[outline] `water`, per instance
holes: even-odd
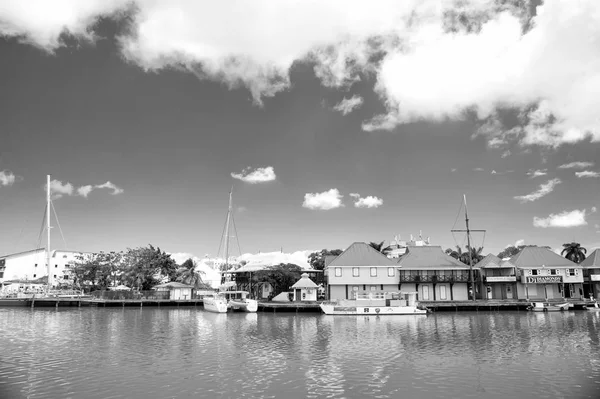
[[[600,313],[577,311],[550,313],[512,312],[490,313],[441,313],[425,316],[328,316],[317,314],[260,313],[256,314],[211,314],[195,308],[44,309],[2,308],[0,312],[0,398],[178,398],[182,397],[281,398],[440,398],[600,398]]]

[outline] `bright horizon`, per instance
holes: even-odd
[[[488,230],[472,234],[473,245],[495,255],[510,244],[547,245],[555,250],[574,240],[590,251],[600,246],[599,188],[600,178],[600,123],[597,119],[600,52],[593,40],[600,40],[600,6],[596,1],[532,3],[522,7],[486,1],[444,2],[383,2],[367,7],[356,1],[251,3],[178,1],[163,3],[141,0],[86,1],[40,2],[31,10],[0,0],[0,76],[2,81],[0,131],[0,256],[36,248],[45,207],[46,174],[51,174],[55,206],[67,245],[56,227],[52,232],[53,248],[88,252],[118,251],[151,244],[171,253],[216,257],[227,211],[229,191],[233,185],[233,208],[237,231],[232,254],[237,255],[237,239],[242,253],[344,249],[355,241],[389,241],[399,234],[404,241],[421,234],[443,248],[467,245],[464,234],[451,234],[450,229],[465,229],[464,214],[457,214],[466,193],[471,228]]]

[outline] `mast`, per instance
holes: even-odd
[[[51,286],[51,255],[50,251],[51,245],[51,235],[50,231],[51,227],[51,194],[50,181],[51,175],[47,175],[47,211],[46,209],[47,219],[46,223],[47,229],[47,262],[48,276],[47,289],[49,290]]]
[[[465,218],[467,238],[467,248],[469,256],[469,268],[470,280],[471,288],[473,292],[472,297],[475,301],[475,289],[473,271],[473,266],[472,253],[470,241],[470,237],[469,222],[468,215],[466,198],[466,194],[463,195],[464,200],[465,210]]]
[[[228,210],[226,222],[225,237],[225,266],[224,271],[226,271],[230,268],[228,266],[229,248],[229,230],[231,217],[232,207],[232,197],[233,185],[230,192]]]

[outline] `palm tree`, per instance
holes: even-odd
[[[464,255],[465,261],[464,259],[463,263],[469,264],[469,249],[471,253],[471,258],[473,262],[473,265],[475,265],[485,257],[482,255],[483,247],[476,248],[474,247],[470,247],[472,248],[467,247],[467,251]]]
[[[445,252],[448,255],[458,260],[461,260],[465,253],[463,252],[461,247],[457,245],[456,248],[456,250],[454,250],[450,248],[446,249]]]
[[[572,242],[563,244],[563,250],[561,251],[561,255],[575,263],[579,263],[586,259],[587,248],[581,247],[579,243]]]
[[[385,241],[383,241],[379,243],[374,242],[370,242],[369,245],[377,251],[387,256],[388,253],[392,251],[392,247],[390,246],[388,246],[384,247],[384,245]]]
[[[190,258],[183,263],[177,271],[177,281],[186,284],[191,285],[196,289],[205,287],[206,285],[202,279],[202,275],[204,272],[196,270],[198,264]]]

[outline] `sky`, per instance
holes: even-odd
[[[376,1],[272,1],[100,0],[0,1],[0,255],[36,248],[44,215],[46,174],[51,174],[53,201],[61,228],[52,228],[53,248],[83,251],[117,251],[152,244],[168,252],[217,256],[232,186],[235,226],[232,254],[248,253],[346,248],[354,241],[380,241],[421,235],[444,248],[467,244],[464,234],[450,232],[464,227],[463,193],[467,200],[471,228],[487,230],[472,235],[473,244],[495,254],[510,244],[537,244],[560,248],[563,243],[577,241],[590,250],[600,246],[599,186],[600,180],[600,4],[596,0],[514,1]]]

